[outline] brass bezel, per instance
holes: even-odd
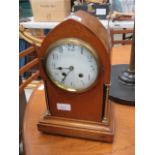
[[[90,45],[84,41],[80,39],[74,38],[64,38],[62,39],[61,39],[57,41],[48,47],[45,54],[44,68],[47,75],[52,82],[59,88],[63,90],[69,91],[70,92],[79,93],[84,92],[90,89],[96,85],[94,84],[96,84],[99,77],[100,71],[100,67],[101,69],[100,65],[99,58],[95,49]],[[84,47],[89,50],[94,57],[97,65],[97,75],[96,79],[93,84],[89,87],[82,89],[73,89],[60,84],[61,83],[59,83],[51,76],[50,75],[46,66],[46,63],[49,52],[53,51],[53,49],[62,44],[68,44],[66,43],[71,43],[75,45],[79,45]]]

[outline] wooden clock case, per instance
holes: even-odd
[[[47,37],[44,40],[38,52],[40,74],[43,79],[45,87],[45,91],[47,107],[47,111],[43,117],[38,124],[38,129],[43,132],[68,136],[83,138],[102,141],[108,142],[112,142],[114,134],[113,119],[112,115],[113,113],[110,103],[108,99],[108,95],[110,80],[110,49],[107,31],[97,19],[89,14],[82,11],[79,11],[61,23],[48,33]],[[59,40],[65,38],[76,38],[82,40],[92,46],[96,51],[99,57],[100,66],[99,75],[96,83],[94,87],[82,93],[78,93],[68,92],[57,87],[49,78],[45,71],[44,64],[46,52],[49,46]],[[69,103],[71,106],[71,110],[67,111],[57,110],[57,103]]]

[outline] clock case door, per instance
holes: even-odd
[[[65,135],[86,138],[90,139],[101,140],[111,142],[113,138],[113,122],[111,112],[110,104],[107,99],[107,86],[109,86],[110,80],[110,48],[108,39],[108,35],[106,30],[98,20],[94,17],[82,11],[79,11],[70,18],[61,23],[48,33],[47,37],[45,38],[39,51],[38,56],[40,61],[39,65],[40,73],[43,79],[45,85],[45,89],[47,108],[47,113],[43,118],[38,124],[38,129],[43,132],[60,134]],[[57,87],[49,78],[45,70],[45,58],[46,52],[49,46],[53,44],[59,40],[65,38],[75,38],[79,39],[92,46],[95,50],[99,58],[100,67],[99,70],[99,75],[96,84],[90,89],[82,93],[78,93],[68,92]],[[57,108],[57,103],[63,103],[70,104],[71,110],[67,111],[59,110]],[[103,121],[105,114],[108,121],[105,123]],[[77,126],[77,125],[81,126],[80,131]],[[98,131],[96,135],[96,130]],[[81,133],[85,133],[84,135]]]

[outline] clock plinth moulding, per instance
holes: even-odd
[[[45,88],[45,94],[46,98],[47,110],[44,115],[42,119],[38,122],[38,129],[43,132],[48,133],[81,138],[103,141],[108,142],[112,142],[114,137],[113,112],[113,107],[108,98],[109,94],[110,80],[110,49],[109,36],[106,29],[102,25],[97,18],[94,17],[83,11],[78,11],[73,15],[68,18],[57,26],[51,31],[47,35],[38,51],[39,62],[39,68],[41,76],[44,82]],[[73,55],[68,52],[76,52],[77,57],[75,58],[79,60],[79,64],[83,62],[85,65],[81,70],[87,66],[89,71],[89,67],[94,65],[94,70],[90,74],[96,79],[91,83],[89,83],[84,79],[87,74],[82,72],[84,74],[79,74],[79,78],[83,78],[84,82],[84,86],[87,82],[88,86],[87,89],[80,87],[80,91],[78,88],[68,84],[69,79],[75,82],[79,82],[76,74],[78,71],[77,67],[74,61],[71,61],[71,55]],[[91,61],[87,61],[87,58],[79,56],[77,48],[84,48],[85,52],[85,55],[93,57]],[[66,71],[62,72],[62,75],[60,73],[63,67],[66,68],[66,66],[59,65],[67,58],[68,67],[68,72]],[[47,62],[48,58],[55,62],[55,67],[52,68],[52,63],[51,66],[49,60],[49,67],[50,76],[47,72]],[[65,77],[61,80],[53,74],[55,72],[53,68],[58,68],[57,75]],[[61,57],[62,61],[58,61],[52,58],[54,53],[58,54],[58,57]],[[64,53],[59,55],[57,50],[61,48],[59,47],[63,47]],[[71,41],[70,40],[76,40],[80,43],[77,44]],[[73,51],[69,49],[70,45],[74,46]],[[51,54],[50,59],[47,55],[48,51]],[[98,76],[94,76],[96,74],[95,71],[97,71],[97,75]],[[65,40],[69,40],[66,44]],[[55,48],[50,49],[51,46]],[[95,69],[96,65],[97,69]]]

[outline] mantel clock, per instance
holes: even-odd
[[[40,73],[45,85],[45,91],[47,107],[47,111],[43,117],[38,123],[38,129],[43,132],[62,135],[96,140],[108,142],[112,142],[114,133],[113,124],[113,115],[112,107],[108,99],[109,88],[110,84],[110,45],[107,31],[96,18],[82,11],[79,11],[62,22],[51,31],[48,34],[44,40],[38,52]]]

